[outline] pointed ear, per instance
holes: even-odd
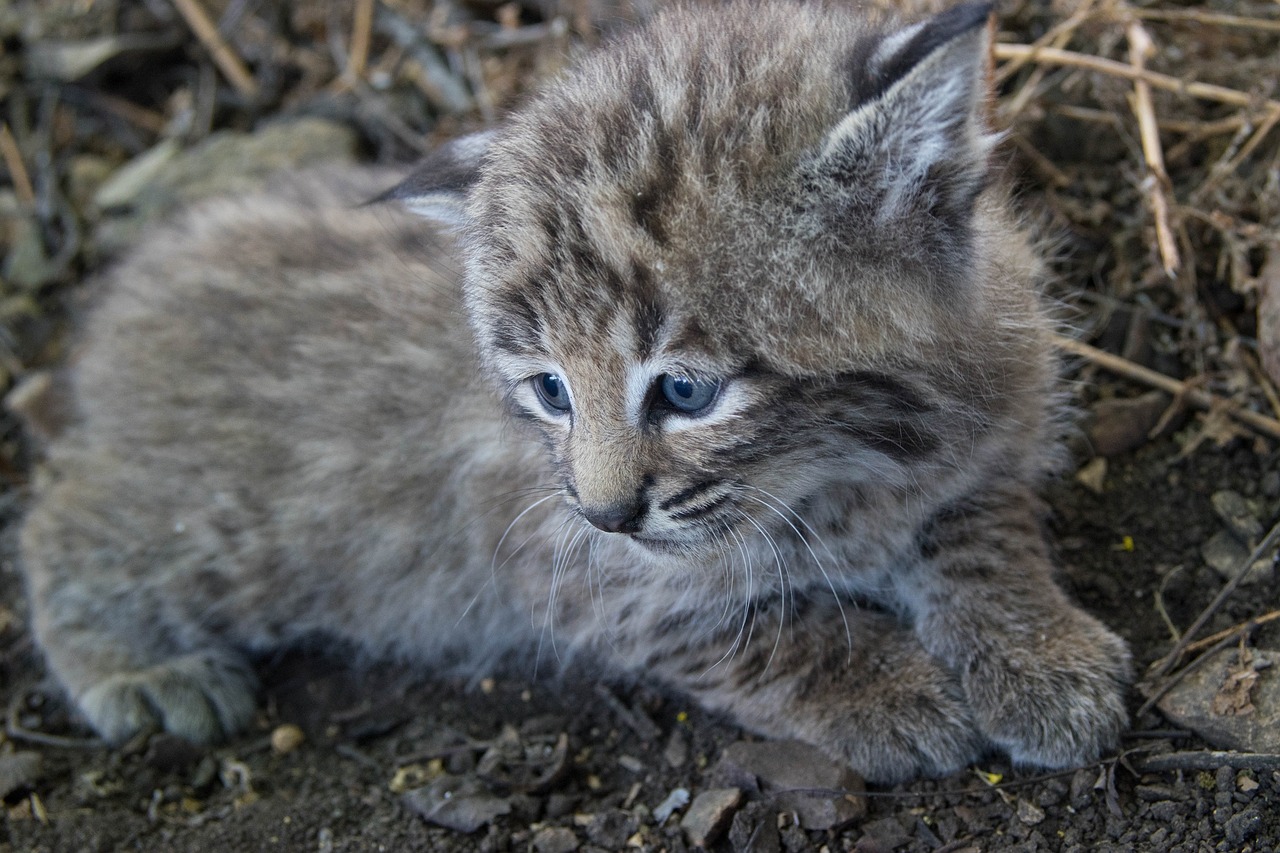
[[[859,198],[851,203],[881,222],[923,212],[950,217],[966,217],[987,176],[987,157],[996,139],[985,127],[988,76],[990,3],[970,3],[953,8],[931,19],[902,29],[862,49],[850,62],[853,108],[826,137],[815,170]]]
[[[481,165],[487,155],[495,131],[485,131],[453,139],[433,151],[415,167],[414,171],[399,184],[378,197],[373,201],[398,201],[412,212],[447,226],[456,227],[464,224],[466,217],[465,209],[468,193],[478,178]]]

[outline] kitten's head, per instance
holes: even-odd
[[[794,525],[791,509],[835,484],[920,488],[922,474],[960,467],[1031,380],[1011,378],[1026,355],[1016,335],[984,330],[989,324],[1036,326],[1025,241],[1010,228],[996,193],[988,191],[990,136],[984,129],[989,7],[969,4],[909,27],[877,23],[846,9],[783,2],[672,11],[591,57],[493,131],[456,141],[437,152],[394,195],[420,211],[459,227],[466,263],[466,299],[485,366],[497,377],[516,415],[538,425],[570,503],[601,530],[628,534],[651,551],[712,552],[763,526]]]

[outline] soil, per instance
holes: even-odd
[[[684,850],[696,840],[682,824],[683,809],[661,822],[653,814],[678,789],[696,796],[728,784],[718,764],[727,746],[750,737],[655,684],[597,684],[570,672],[558,677],[517,671],[474,684],[380,664],[355,665],[341,649],[317,647],[262,661],[263,703],[254,729],[214,749],[155,735],[109,750],[76,723],[32,644],[13,543],[31,463],[8,419],[0,429],[0,706],[6,717],[0,744],[0,851],[227,850]],[[2,11],[0,62],[0,89],[22,151],[32,138],[57,148],[34,183],[40,200],[48,187],[69,187],[151,148],[163,120],[205,123],[185,133],[184,145],[215,128],[253,129],[283,113],[323,115],[351,125],[365,157],[402,162],[420,148],[420,134],[455,132],[557,65],[532,49],[498,47],[505,66],[481,51],[491,95],[451,116],[398,77],[382,89],[322,90],[340,71],[331,55],[336,19],[323,3],[292,3],[288,52],[268,28],[271,4],[207,3],[242,23],[231,46],[250,61],[265,92],[255,105],[236,100],[194,39],[127,51],[102,69],[61,84],[24,79],[14,57],[39,45],[137,27],[186,32],[164,3],[51,0],[24,7],[33,23],[20,33]],[[708,844],[715,850],[1000,851],[1272,851],[1280,849],[1280,758],[1260,755],[1251,770],[1150,710],[1136,689],[1129,700],[1136,717],[1120,752],[1092,765],[1049,775],[1015,770],[996,757],[954,777],[865,792],[866,813],[826,830],[802,830],[793,813],[755,794],[724,812],[728,822]],[[1238,178],[1220,177],[1216,203],[1232,205],[1233,220],[1187,217],[1186,240],[1235,240],[1229,262],[1215,242],[1188,263],[1176,289],[1157,273],[1134,169],[1114,166],[1116,156],[1136,156],[1135,136],[1064,133],[1086,110],[1049,117],[1029,108],[1017,120],[1033,206],[1042,201],[1077,253],[1062,264],[1078,323],[1100,344],[1175,376],[1213,375],[1217,389],[1262,407],[1259,387],[1232,354],[1253,345],[1255,296],[1236,279],[1262,264],[1254,218],[1274,231],[1276,205],[1254,204],[1247,156]],[[1186,418],[1177,430],[1110,457],[1098,491],[1067,475],[1048,489],[1063,586],[1132,644],[1140,672],[1172,647],[1171,628],[1186,630],[1225,583],[1202,557],[1202,546],[1225,527],[1210,498],[1227,489],[1243,495],[1264,527],[1280,514],[1280,454],[1274,443],[1210,419]],[[52,214],[39,220],[53,263],[18,313],[4,281],[0,369],[8,376],[56,360],[74,282],[103,261],[101,222],[81,222],[86,240]],[[1204,50],[1180,50],[1179,58],[1244,54],[1239,73],[1275,82],[1275,35],[1204,28]],[[1082,412],[1147,390],[1076,363],[1071,384]],[[1201,637],[1277,608],[1273,585],[1243,587],[1215,612]],[[1007,37],[1030,42],[1059,21],[1044,3],[1002,3]],[[1221,150],[1201,139],[1171,152],[1170,174],[1177,188],[1201,179]],[[588,3],[467,4],[475,15],[539,27],[542,9],[587,9]],[[1090,108],[1125,106],[1127,80],[1092,89],[1056,72],[1046,79],[1082,95]],[[379,28],[366,77],[377,83],[397,49]],[[1120,40],[1104,15],[1075,35],[1113,48]],[[475,819],[474,832],[439,827],[421,814],[459,803],[448,823]],[[1184,752],[1182,770],[1142,771],[1150,756]],[[1280,649],[1280,622],[1252,632],[1257,648]],[[1055,168],[1080,179],[1042,194],[1038,181]],[[408,19],[425,20],[431,3],[389,3]],[[1276,162],[1274,142],[1252,148],[1259,162]],[[1046,83],[1030,103],[1041,108],[1059,92]],[[1086,443],[1078,440],[1072,472],[1091,459]],[[1233,65],[1223,60],[1214,79],[1228,83]],[[587,41],[589,27],[572,13],[573,30]],[[607,15],[643,6],[602,3]],[[42,112],[55,88],[63,105]],[[1183,125],[1221,117],[1206,110]]]

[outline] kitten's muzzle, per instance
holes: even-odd
[[[581,506],[581,511],[585,519],[595,527],[605,532],[612,533],[633,534],[640,531],[647,511],[647,505],[641,502],[632,502],[600,507]]]

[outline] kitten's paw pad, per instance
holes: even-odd
[[[1002,670],[981,668],[968,683],[981,728],[993,743],[1006,751],[1016,764],[1047,768],[1066,768],[1093,760],[1115,747],[1128,721],[1124,698],[1131,675],[1130,655],[1123,641],[1091,620],[1084,630],[1077,631],[1067,647],[1069,651],[1046,655],[1039,660],[1021,661]]]
[[[92,686],[79,697],[78,706],[92,726],[109,742],[119,743],[146,729],[161,729],[195,743],[214,743],[245,727],[252,719],[256,706],[256,679],[247,664],[220,657],[204,655],[188,655],[140,671],[116,674]]]

